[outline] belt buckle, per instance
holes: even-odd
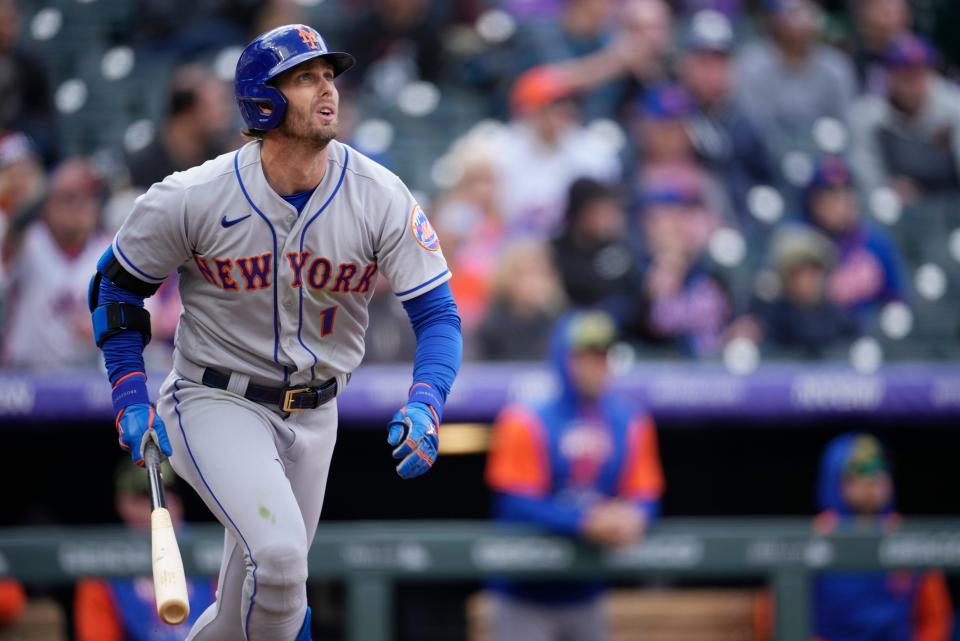
[[[297,412],[309,409],[313,409],[318,406],[319,394],[317,390],[311,387],[305,386],[290,388],[285,389],[281,406],[283,411],[289,413]]]

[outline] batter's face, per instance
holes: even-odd
[[[315,58],[299,65],[279,76],[276,81],[277,88],[283,93],[287,100],[287,109],[282,122],[276,131],[284,137],[322,149],[337,135],[338,123],[339,94],[334,84],[334,69],[330,63],[320,58]]]

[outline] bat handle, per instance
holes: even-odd
[[[159,508],[166,508],[165,498],[162,481],[162,475],[160,467],[161,463],[161,454],[159,449],[153,440],[148,440],[144,449],[144,461],[148,476],[151,505],[151,510],[155,510]]]

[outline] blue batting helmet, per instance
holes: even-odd
[[[355,65],[355,58],[347,53],[329,51],[324,40],[317,31],[307,25],[293,24],[279,27],[260,35],[245,47],[237,63],[234,85],[239,109],[248,128],[255,131],[265,131],[279,126],[288,104],[282,93],[268,82],[285,71],[308,60],[319,57],[325,59],[332,64],[335,77]]]

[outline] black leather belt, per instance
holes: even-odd
[[[317,408],[335,398],[338,392],[338,384],[336,378],[332,378],[317,387],[305,386],[296,386],[272,387],[249,383],[243,396],[252,401],[265,404],[278,406],[283,412],[294,412]],[[202,375],[202,383],[207,386],[227,390],[229,381],[230,375],[207,367]]]

